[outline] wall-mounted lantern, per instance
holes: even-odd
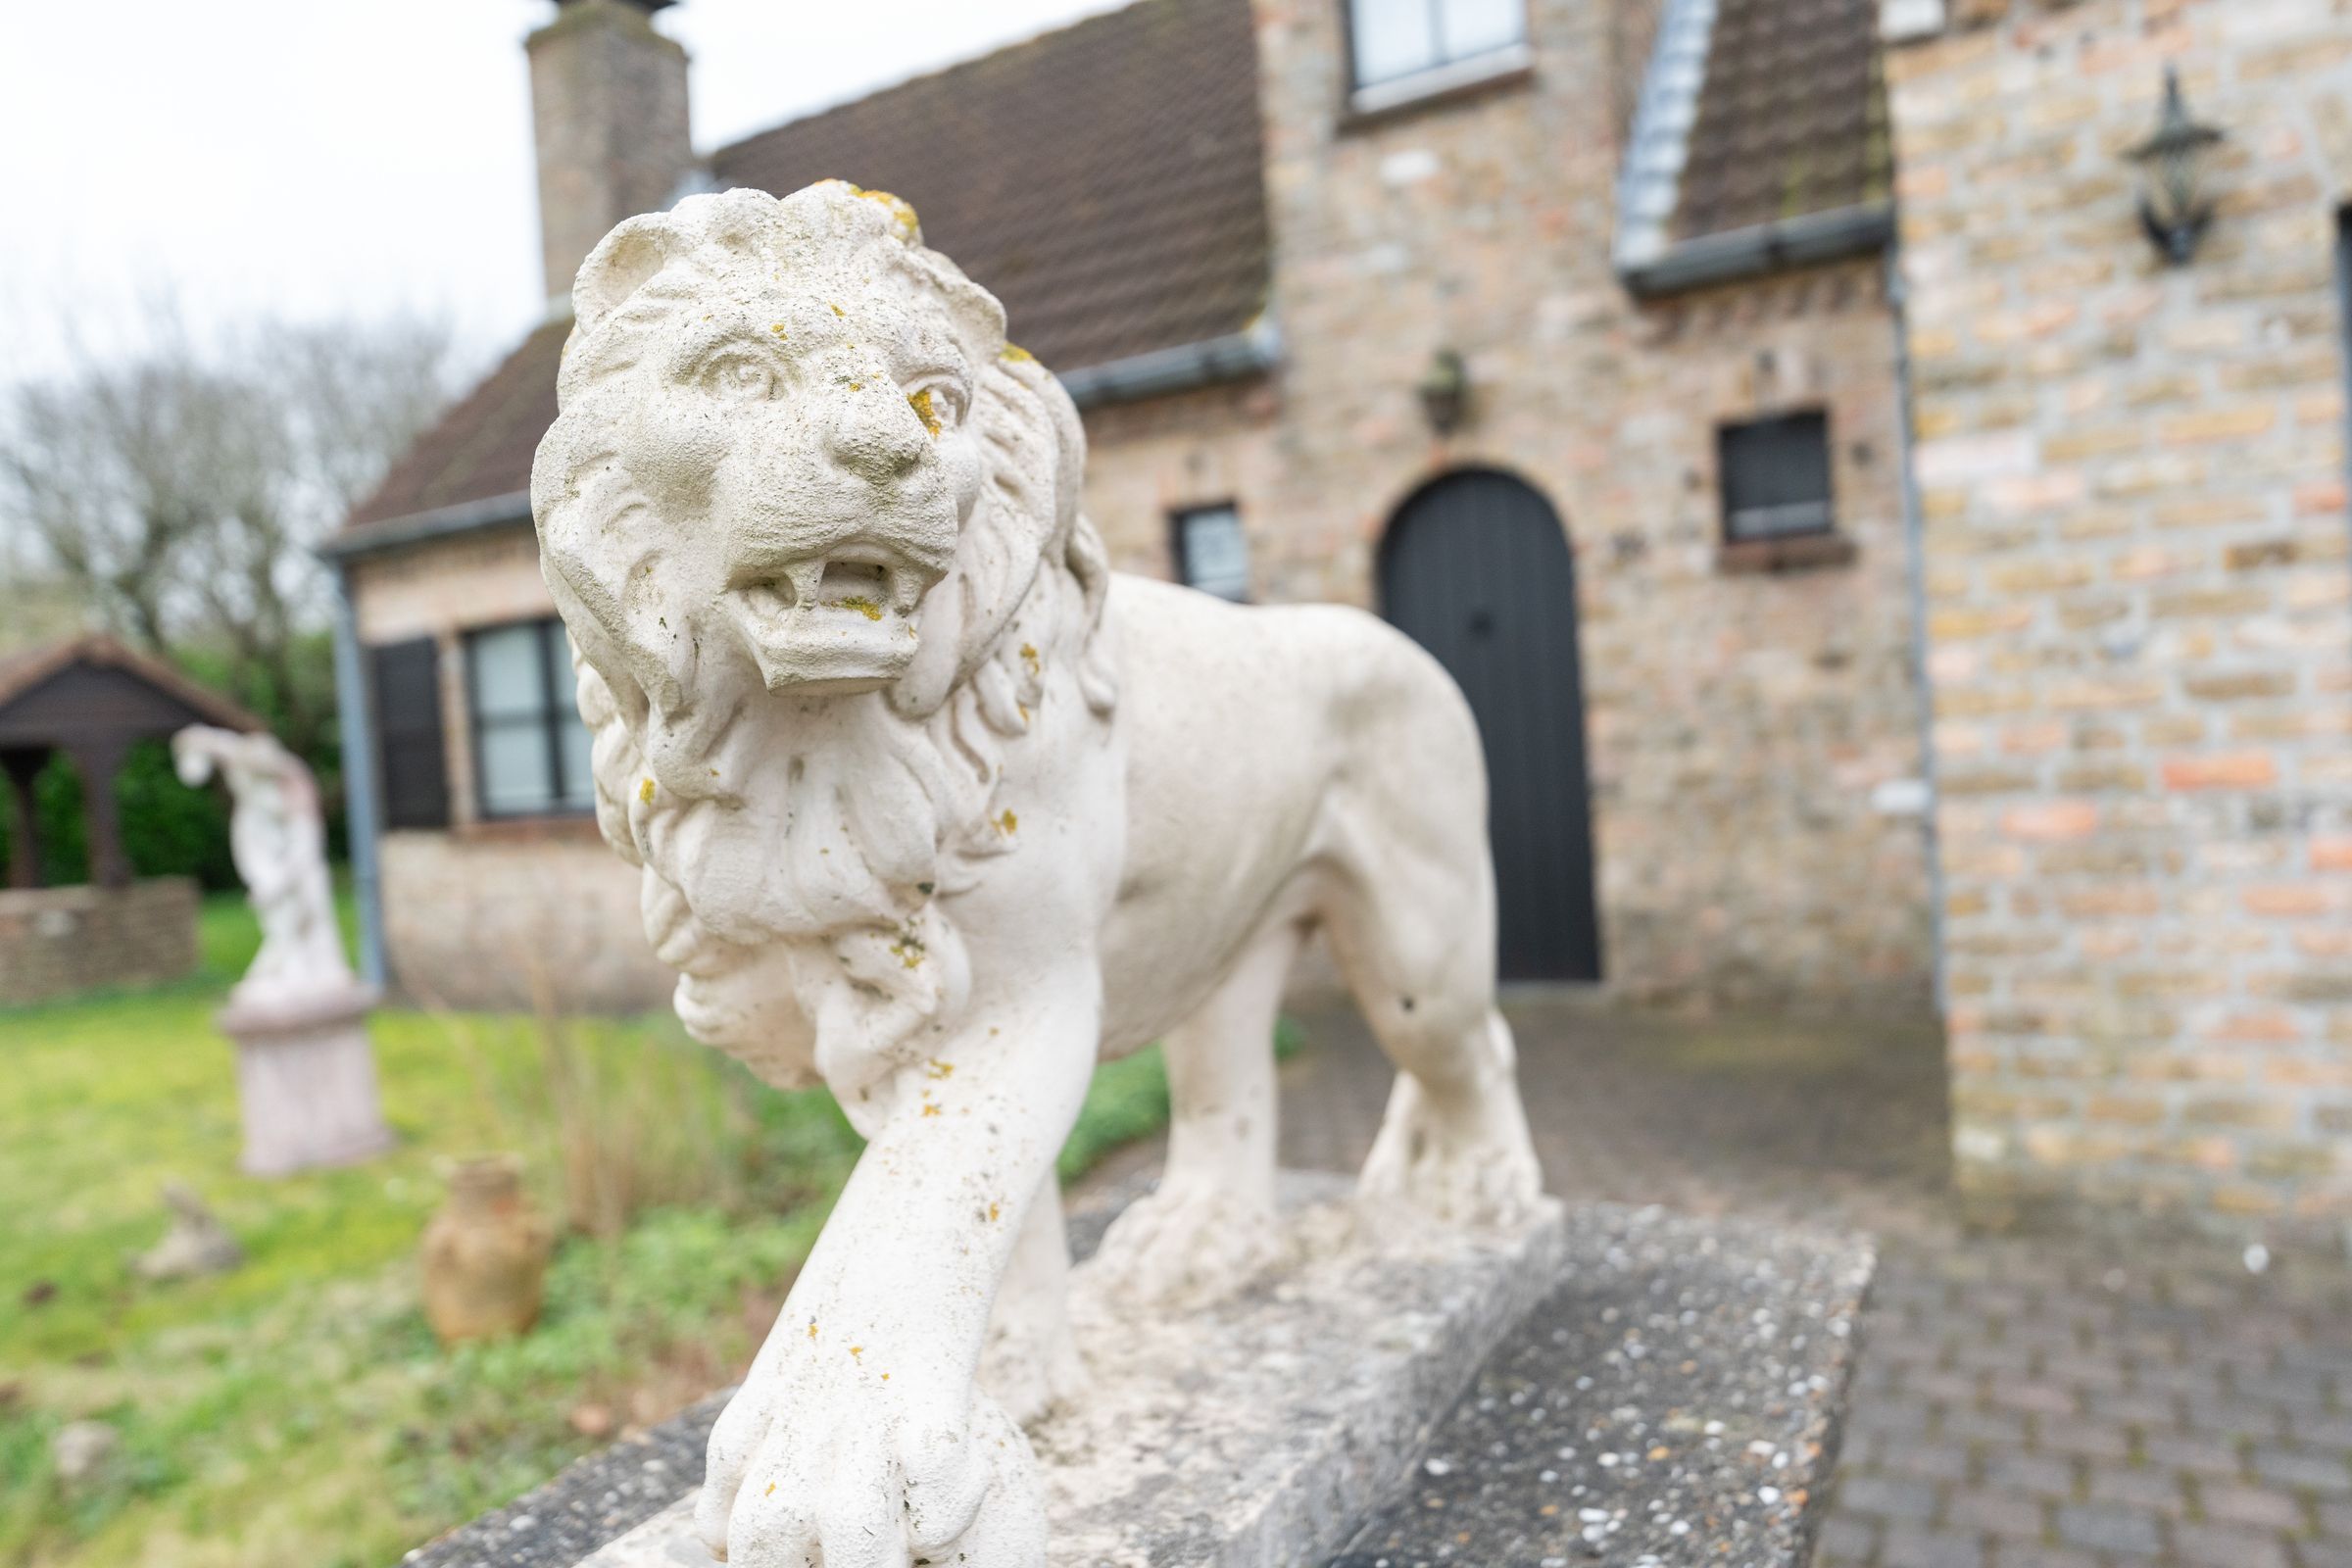
[[[1427,419],[1434,431],[1441,436],[1448,435],[1462,424],[1467,415],[1469,386],[1465,362],[1458,352],[1449,348],[1438,350],[1415,389]]]
[[[2188,264],[2214,216],[2214,205],[2203,186],[2210,149],[2226,138],[2223,129],[2198,122],[2188,110],[2176,67],[2167,66],[2164,96],[2156,132],[2126,155],[2143,168],[2140,215],[2147,234],[2160,253],[2176,267]]]

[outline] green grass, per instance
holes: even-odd
[[[649,1420],[732,1376],[749,1355],[858,1152],[858,1141],[826,1095],[774,1095],[662,1017],[543,1027],[526,1017],[379,1011],[371,1031],[395,1151],[353,1169],[263,1181],[236,1172],[239,1138],[231,1050],[209,1019],[259,941],[239,899],[205,903],[200,975],[182,985],[0,1013],[0,1558],[10,1564],[269,1568],[373,1565],[523,1491],[595,1444],[572,1424],[584,1404]],[[552,1217],[579,1210],[565,1158],[602,1140],[633,1151],[627,1222],[568,1235],[560,1247],[540,1326],[521,1340],[444,1352],[417,1307],[414,1258],[450,1159],[493,1149],[520,1153],[533,1197]],[[248,1250],[244,1267],[213,1279],[151,1285],[128,1266],[165,1229],[159,1190],[168,1179],[196,1188]],[[1165,1119],[1167,1091],[1155,1051],[1102,1068],[1062,1163],[1065,1178]],[[61,1424],[104,1419],[122,1442],[94,1483],[70,1491],[53,1479],[48,1444]]]

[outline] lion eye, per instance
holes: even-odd
[[[927,426],[936,423],[935,434],[942,430],[955,429],[962,420],[966,406],[965,394],[960,386],[951,381],[926,382],[908,398]]]
[[[770,367],[750,356],[729,356],[716,362],[706,371],[705,379],[711,392],[739,401],[759,401],[772,397],[776,386],[775,372]]]

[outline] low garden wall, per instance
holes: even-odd
[[[193,878],[168,877],[137,881],[120,890],[87,885],[0,891],[0,1006],[48,1001],[111,985],[149,984],[182,978],[196,967],[198,890]]]

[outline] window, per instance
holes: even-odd
[[[384,828],[444,828],[450,820],[441,709],[438,647],[429,637],[368,649]]]
[[[1354,86],[1361,91],[1439,72],[1490,63],[1507,70],[1524,64],[1524,0],[1347,0]],[[1358,97],[1357,109],[1381,106]]]
[[[1817,411],[1723,427],[1719,436],[1726,543],[1736,545],[1829,533],[1834,527],[1827,416]]]
[[[1249,598],[1250,576],[1247,540],[1236,509],[1229,504],[1185,511],[1174,515],[1174,547],[1179,577],[1185,584],[1231,601],[1242,602]]]
[[[595,805],[590,760],[591,738],[574,706],[574,681],[562,621],[551,618],[470,634],[466,648],[478,800],[484,817],[507,817],[589,810]]]

